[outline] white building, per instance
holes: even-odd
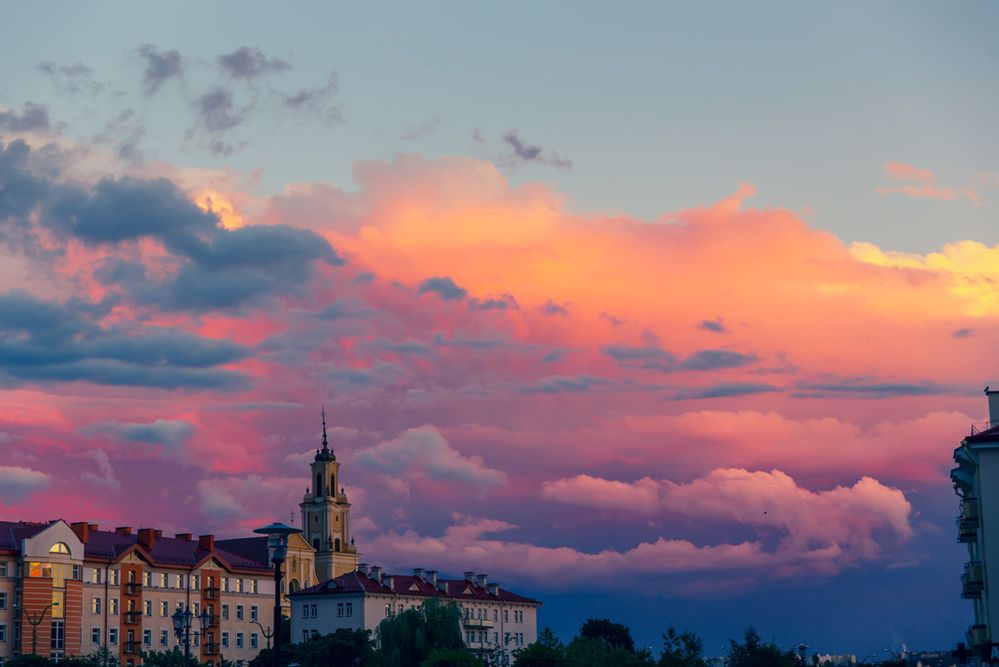
[[[999,391],[986,389],[989,406],[989,422],[972,425],[970,433],[954,451],[954,460],[959,465],[950,472],[956,493],[960,496],[960,511],[957,521],[958,541],[967,544],[969,557],[961,578],[961,597],[973,601],[975,621],[967,633],[968,645],[979,649],[999,640],[999,551],[996,545],[999,540]]]
[[[516,594],[488,581],[487,575],[465,572],[463,579],[442,579],[435,570],[414,569],[412,575],[395,575],[384,573],[380,567],[360,564],[357,570],[290,595],[292,607],[292,641],[297,642],[334,632],[338,629],[369,629],[377,640],[377,627],[383,620],[409,609],[418,609],[427,599],[438,599],[457,603],[462,611],[462,629],[466,647],[474,653],[488,656],[503,650],[508,654],[537,640],[537,609],[542,605],[539,601]]]

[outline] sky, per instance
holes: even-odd
[[[656,647],[669,624],[697,631],[713,655],[752,622],[765,638],[831,653],[944,648],[962,639],[972,608],[958,597],[964,552],[952,528],[957,503],[947,477],[952,449],[987,410],[981,387],[999,381],[990,363],[999,335],[999,167],[997,6],[984,3],[632,4],[626,12],[596,3],[463,3],[269,6],[219,2],[162,5],[20,3],[4,8],[0,70],[0,512],[4,519],[68,519],[233,537],[298,511],[325,406],[352,509],[352,526],[363,561],[396,569],[473,570],[544,602],[539,619],[567,640],[588,617],[608,617],[631,626],[639,644]]]

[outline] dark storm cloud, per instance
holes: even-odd
[[[720,317],[711,320],[705,319],[698,323],[697,327],[714,333],[726,333],[729,331]]]
[[[51,128],[51,121],[46,107],[31,102],[27,102],[20,113],[13,109],[5,111],[0,110],[0,131],[16,132],[47,131]]]
[[[144,65],[143,76],[143,85],[148,96],[156,93],[164,83],[173,78],[181,76],[184,67],[181,55],[178,50],[160,50],[149,43],[136,49],[135,53],[142,61]]]
[[[216,341],[173,329],[152,328],[135,335],[120,329],[102,327],[91,314],[103,310],[99,305],[69,301],[65,304],[44,301],[23,291],[12,291],[0,295],[0,383],[9,384],[51,381],[81,381],[120,386],[138,386],[168,389],[193,388],[234,389],[248,386],[249,380],[245,375],[216,367],[244,359],[247,355],[246,349],[226,341]]]
[[[452,278],[447,276],[436,276],[428,278],[419,284],[417,292],[420,294],[429,293],[434,293],[446,300],[462,300],[467,296],[468,291],[456,284]]]
[[[529,144],[521,139],[516,129],[512,129],[504,134],[503,141],[511,148],[511,153],[503,158],[503,162],[511,166],[529,163],[538,163],[561,169],[571,169],[573,165],[571,161],[553,152],[549,155],[545,154],[542,146]]]
[[[241,47],[229,53],[219,56],[216,60],[217,64],[231,77],[237,79],[250,80],[267,74],[291,70],[291,64],[286,61],[276,58],[269,58],[259,49],[255,47]]]

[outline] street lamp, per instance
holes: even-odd
[[[59,605],[59,601],[55,601],[44,607],[41,612],[34,614],[29,614],[26,607],[21,606],[23,614],[28,622],[32,627],[32,655],[37,654],[37,628],[43,621],[45,616],[49,609]]]
[[[273,635],[274,631],[269,627],[265,630],[263,625],[257,620],[252,620],[260,629],[262,634],[266,641],[266,648],[269,650],[271,647],[271,639]]]
[[[794,648],[797,648],[799,652],[800,656],[800,660],[802,667],[806,667],[806,652],[808,647],[805,643],[800,643]]]
[[[191,624],[194,616],[189,607],[183,609],[178,607],[172,617],[175,634],[179,642],[183,644],[185,652],[185,667],[190,667]],[[206,610],[202,610],[201,614],[197,617],[199,622],[200,630],[203,633],[210,626],[211,620],[210,616]]]
[[[268,536],[267,544],[269,556],[274,568],[274,579],[275,589],[274,593],[273,646],[273,667],[280,667],[281,633],[281,566],[285,559],[287,554],[288,539],[290,535],[303,532],[301,530],[281,523],[273,523],[267,526],[253,530],[258,534],[263,534]]]

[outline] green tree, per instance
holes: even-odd
[[[5,667],[9,666],[18,667],[49,667],[49,660],[45,656],[30,654],[21,654],[9,658],[4,662]]]
[[[602,637],[598,638],[579,636],[570,643],[566,651],[566,664],[570,667],[590,667],[597,664],[603,667],[654,667],[655,662],[649,650],[642,649],[636,652],[623,647],[613,647],[608,640]]]
[[[663,644],[663,650],[659,660],[659,667],[703,667],[707,664],[703,658],[703,642],[697,634],[689,631],[678,631],[671,625],[662,636]]]
[[[566,663],[566,648],[554,634],[550,628],[546,627],[539,634],[537,641],[515,652],[516,663],[518,667],[563,667]]]
[[[141,658],[144,667],[185,667],[185,659],[184,652],[177,647],[167,651],[157,651],[141,652]],[[192,650],[191,661],[191,667],[204,667],[205,663],[201,663],[194,652]]]
[[[798,667],[798,661],[792,651],[783,651],[773,643],[764,643],[753,626],[749,626],[745,631],[743,644],[730,639],[730,647],[728,663],[729,667]]]
[[[601,639],[609,643],[612,648],[621,648],[634,652],[634,642],[629,629],[624,625],[604,619],[588,619],[580,628],[579,638]]]
[[[412,609],[383,620],[378,627],[378,638],[379,648],[376,652],[376,664],[382,667],[410,667],[420,664],[435,649],[464,649],[461,625],[461,611],[459,606],[453,603],[430,599],[423,603],[420,609]]]
[[[485,663],[464,649],[444,648],[436,648],[420,663],[420,667],[485,667]]]
[[[374,656],[369,630],[350,630],[341,628],[330,634],[314,638],[302,644],[299,651],[300,663],[305,667],[326,667],[332,665],[340,667],[361,667],[370,663]]]

